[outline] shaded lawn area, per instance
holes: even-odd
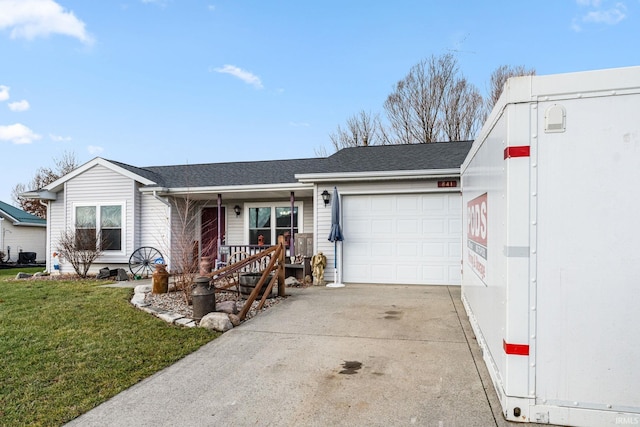
[[[0,412],[0,425],[60,425],[78,416],[125,389],[182,358],[219,335],[204,329],[173,326],[133,307],[129,302],[133,289],[99,287],[95,280],[10,280],[18,271],[0,270]]]

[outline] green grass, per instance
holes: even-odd
[[[0,270],[0,410],[0,426],[41,425],[45,426],[60,425],[78,416],[125,389],[182,358],[218,336],[204,329],[173,326],[133,307],[129,302],[133,289],[99,287],[95,281],[11,280],[18,271]]]

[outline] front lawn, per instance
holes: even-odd
[[[143,379],[177,361],[219,335],[204,329],[173,326],[133,307],[129,302],[133,289],[100,287],[95,280],[70,281],[52,280],[12,280],[18,270],[0,270],[0,410],[0,425],[60,425],[76,417]]]

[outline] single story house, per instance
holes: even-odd
[[[1,261],[8,262],[25,262],[44,261],[46,257],[46,220],[15,207],[4,202],[0,201],[0,250],[5,254]]]
[[[471,141],[426,144],[373,146],[345,148],[328,157],[318,158],[140,167],[97,157],[42,189],[24,194],[47,203],[47,266],[50,271],[59,236],[66,230],[78,229],[99,232],[108,240],[104,251],[92,269],[127,267],[132,253],[142,247],[152,247],[158,250],[169,267],[185,249],[179,246],[186,235],[194,258],[206,255],[221,258],[232,248],[245,245],[274,244],[283,235],[296,256],[291,237],[301,233],[313,236],[313,253],[322,252],[327,256],[326,280],[331,280],[337,268],[344,283],[431,284],[460,284],[462,212],[460,184],[460,167],[471,147]],[[336,248],[328,239],[331,226],[331,201],[325,202],[322,195],[333,192],[334,186],[339,192],[344,241]],[[72,272],[71,266],[60,260],[60,272]]]

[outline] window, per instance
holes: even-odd
[[[120,204],[98,205],[80,206],[75,206],[75,213],[76,242],[79,248],[90,250],[99,244],[102,251],[122,251],[122,219],[123,205]]]
[[[276,205],[268,206],[259,206],[248,207],[248,220],[249,244],[258,244],[259,236],[263,236],[263,241],[265,245],[271,245],[277,243],[277,236],[281,235],[285,236],[285,242],[288,246],[291,232],[291,206],[280,206]],[[301,206],[294,206],[293,219],[294,233],[298,233],[299,229],[299,222]]]

